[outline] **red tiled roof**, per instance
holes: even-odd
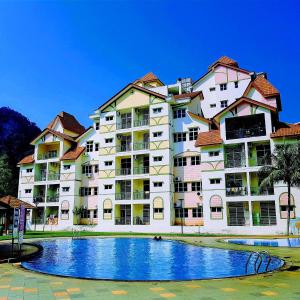
[[[25,156],[22,160],[18,162],[18,166],[20,164],[30,164],[34,163],[34,156],[32,153],[31,155]]]
[[[52,129],[52,127],[55,122],[56,118],[60,118],[59,119],[61,122],[64,129],[71,131],[75,133],[80,134],[84,132],[85,130],[84,126],[82,126],[74,116],[66,112],[62,111],[53,119],[47,127],[47,128]]]
[[[3,196],[5,197],[0,198],[0,205],[1,203],[12,208],[21,208],[19,207],[23,204],[27,209],[31,209],[35,208],[34,206],[26,202],[9,195],[7,196]]]
[[[192,99],[199,95],[201,96],[201,94],[203,99],[203,95],[202,91],[197,91],[199,92],[192,92],[183,94],[175,95],[174,94],[174,99],[178,100],[179,99],[190,98]]]
[[[300,125],[299,123],[293,124],[281,123],[280,126],[275,132],[271,133],[271,138],[289,137],[296,136],[300,136]]]
[[[264,97],[266,98],[279,95],[279,91],[266,79],[264,75],[258,75],[252,83],[252,86],[256,88],[259,92],[261,92]]]
[[[188,110],[188,114],[192,117],[197,119],[201,121],[203,121],[207,123],[210,123],[210,120],[207,119],[202,116],[200,116],[189,111]]]
[[[76,146],[78,147],[71,149],[65,153],[61,159],[62,160],[75,160],[82,154],[85,149],[85,147]]]
[[[220,135],[220,130],[210,130],[212,131],[204,132],[200,132],[198,135],[195,145],[197,147],[215,145],[222,144],[223,142]]]
[[[148,72],[147,74],[137,80],[137,81],[148,82],[157,80],[159,78],[156,75],[151,72]]]
[[[215,65],[219,63],[222,64],[231,66],[238,67],[238,63],[234,60],[226,56],[223,56],[221,57],[211,65],[209,66],[209,70],[210,69],[215,66]]]

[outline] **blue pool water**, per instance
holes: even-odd
[[[225,240],[230,243],[245,245],[258,246],[280,247],[300,247],[300,238],[282,238],[278,239],[231,239]]]
[[[23,267],[36,271],[50,274],[84,278],[139,281],[143,280],[184,280],[217,278],[246,275],[245,271],[245,267],[249,252],[218,249],[199,247],[175,241],[166,240],[158,241],[146,238],[89,238],[85,239],[63,239],[39,242],[44,250],[39,256],[22,263]],[[277,269],[283,265],[283,261],[273,256],[269,270]],[[253,267],[250,266],[247,274],[254,274]],[[262,264],[261,271],[265,271],[265,265]]]

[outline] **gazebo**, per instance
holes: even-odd
[[[25,209],[33,209],[36,207],[32,205],[15,197],[9,195],[1,198],[0,199],[0,234],[1,236],[1,231],[7,234],[10,229],[13,222],[13,209],[22,207],[20,205],[24,205]],[[26,219],[25,217],[25,221],[26,223]],[[1,229],[2,226],[2,231]]]

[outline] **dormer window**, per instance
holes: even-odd
[[[158,108],[153,108],[153,113],[156,114],[161,113],[162,109],[161,107],[156,107]]]
[[[220,84],[220,91],[228,90],[227,89],[227,85],[225,82],[224,84]]]
[[[114,117],[112,116],[106,116],[105,119],[107,121],[112,121]]]
[[[173,112],[173,118],[175,119],[180,118],[184,118],[186,115],[186,108],[182,108],[180,109],[175,109]]]

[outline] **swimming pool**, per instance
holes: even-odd
[[[279,239],[227,239],[226,241],[230,243],[245,245],[258,246],[278,247],[300,247],[300,238],[281,238]]]
[[[92,279],[123,280],[134,281],[169,280],[182,280],[203,279],[220,278],[246,275],[245,266],[250,253],[244,251],[240,251],[199,247],[171,240],[165,240],[157,241],[147,238],[88,238],[84,239],[61,239],[48,241],[43,241],[39,243],[43,248],[42,253],[38,256],[25,262],[22,262],[22,266],[28,269],[49,274]],[[275,270],[283,265],[283,261],[273,256],[269,270]],[[247,274],[254,274],[254,268],[250,266]],[[261,266],[260,271],[264,271],[266,266],[266,264]]]

